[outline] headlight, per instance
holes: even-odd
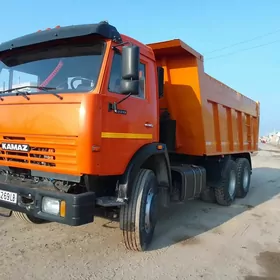
[[[42,211],[49,214],[55,215],[59,215],[60,213],[60,200],[58,199],[47,197],[43,197],[42,202]]]

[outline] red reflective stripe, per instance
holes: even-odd
[[[61,60],[51,74],[47,77],[45,81],[41,83],[40,87],[45,87],[56,75],[62,67],[63,66],[63,62]]]

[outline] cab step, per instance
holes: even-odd
[[[117,200],[117,197],[105,196],[103,197],[101,197],[97,198],[96,203],[96,205],[104,207],[118,207],[126,204],[124,203],[126,202],[122,202]]]

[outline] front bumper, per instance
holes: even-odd
[[[88,192],[80,194],[71,194],[58,192],[54,192],[41,189],[36,189],[27,187],[17,186],[9,184],[0,183],[0,190],[17,193],[17,203],[15,204],[8,202],[0,200],[0,207],[6,208],[15,211],[21,212],[49,221],[56,222],[73,226],[77,226],[93,222],[94,221],[95,199],[95,193],[91,192]],[[42,212],[42,199],[44,196],[61,200],[65,201],[66,205],[65,217],[63,217]],[[28,203],[26,203],[26,198],[28,198]]]

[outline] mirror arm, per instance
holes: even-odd
[[[130,93],[127,95],[122,99],[117,102],[114,102],[114,104],[118,105],[119,104],[126,100],[128,98],[133,94],[131,93]]]
[[[118,111],[117,105],[121,103],[131,96],[131,93],[130,93],[127,95],[122,99],[117,102],[111,103],[109,103],[109,111],[114,111],[116,114]]]
[[[119,50],[117,49],[119,46],[123,46],[127,44],[128,44],[132,46],[132,43],[128,41],[127,41],[125,42],[124,42],[117,44],[113,46],[112,47],[113,50]]]

